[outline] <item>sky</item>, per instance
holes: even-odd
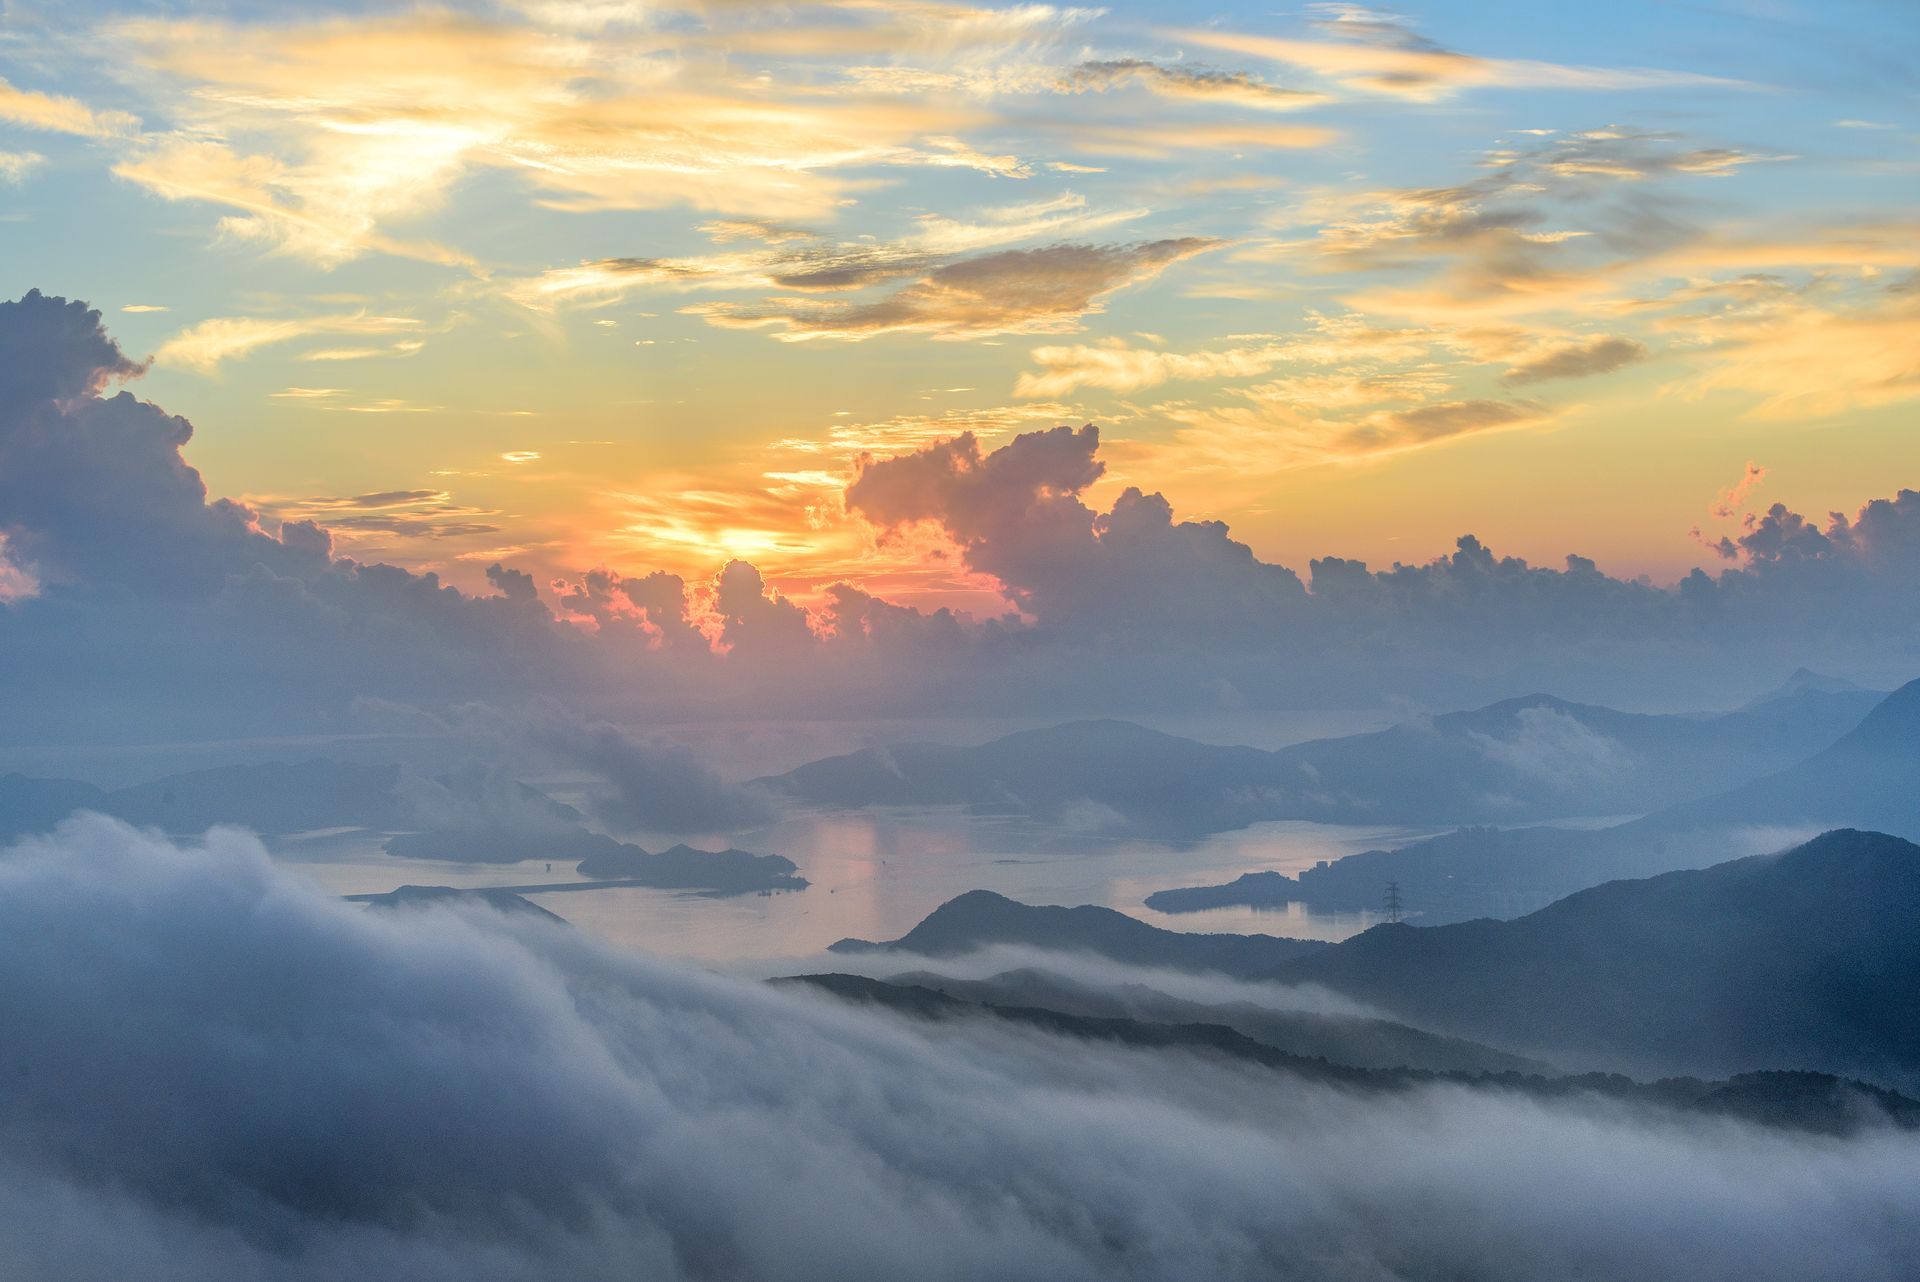
[[[211,488],[276,521],[319,520],[342,553],[484,586],[484,566],[506,560],[547,582],[596,567],[706,579],[737,556],[801,602],[841,579],[914,605],[1004,609],[1000,584],[960,566],[938,531],[878,530],[845,507],[863,453],[884,458],[969,430],[987,448],[1054,424],[1098,424],[1104,470],[1087,494],[1100,510],[1129,485],[1164,494],[1182,518],[1223,521],[1263,559],[1301,568],[1315,556],[1423,563],[1471,532],[1501,553],[1550,562],[1577,551],[1613,574],[1667,583],[1722,558],[1709,546],[1776,499],[1807,513],[1853,510],[1920,466],[1911,402],[1920,391],[1914,46],[1920,15],[1907,3],[1522,5],[985,7],[887,0],[781,6],[569,0],[455,6],[7,2],[0,28],[0,259],[12,298],[30,287],[88,300],[144,373],[132,390],[195,422],[189,456]]]

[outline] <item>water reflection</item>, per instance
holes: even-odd
[[[788,855],[812,883],[807,891],[723,899],[638,888],[537,895],[537,901],[583,928],[626,946],[718,963],[807,956],[842,937],[892,938],[902,934],[943,901],[970,889],[990,889],[1030,903],[1108,905],[1167,929],[1341,939],[1376,922],[1376,914],[1314,914],[1297,905],[1275,910],[1225,909],[1169,915],[1144,908],[1146,895],[1167,887],[1220,882],[1263,868],[1293,873],[1316,862],[1425,835],[1398,829],[1273,822],[1187,844],[1114,838],[943,808],[798,813],[737,843],[755,851]],[[395,858],[382,852],[378,838],[332,835],[282,842],[275,854],[337,893],[382,892],[408,882],[473,887],[579,880],[571,864],[457,865]]]

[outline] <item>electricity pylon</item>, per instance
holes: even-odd
[[[1387,922],[1396,924],[1401,922],[1403,917],[1403,908],[1399,884],[1395,881],[1390,881],[1387,885],[1384,898],[1384,906]]]

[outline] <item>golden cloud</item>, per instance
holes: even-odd
[[[1004,251],[950,263],[876,301],[838,303],[803,297],[772,298],[757,304],[705,304],[683,309],[716,325],[735,328],[780,327],[776,336],[788,342],[827,338],[858,340],[886,333],[919,332],[945,338],[969,338],[1008,333],[1058,332],[1072,329],[1112,291],[1152,278],[1174,263],[1218,247],[1221,242],[1200,236],[1116,246],[1061,244],[1038,249]]]

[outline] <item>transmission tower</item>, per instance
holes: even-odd
[[[1386,887],[1384,898],[1384,907],[1386,919],[1389,923],[1400,923],[1403,918],[1403,907],[1400,888],[1397,881],[1390,881]]]

